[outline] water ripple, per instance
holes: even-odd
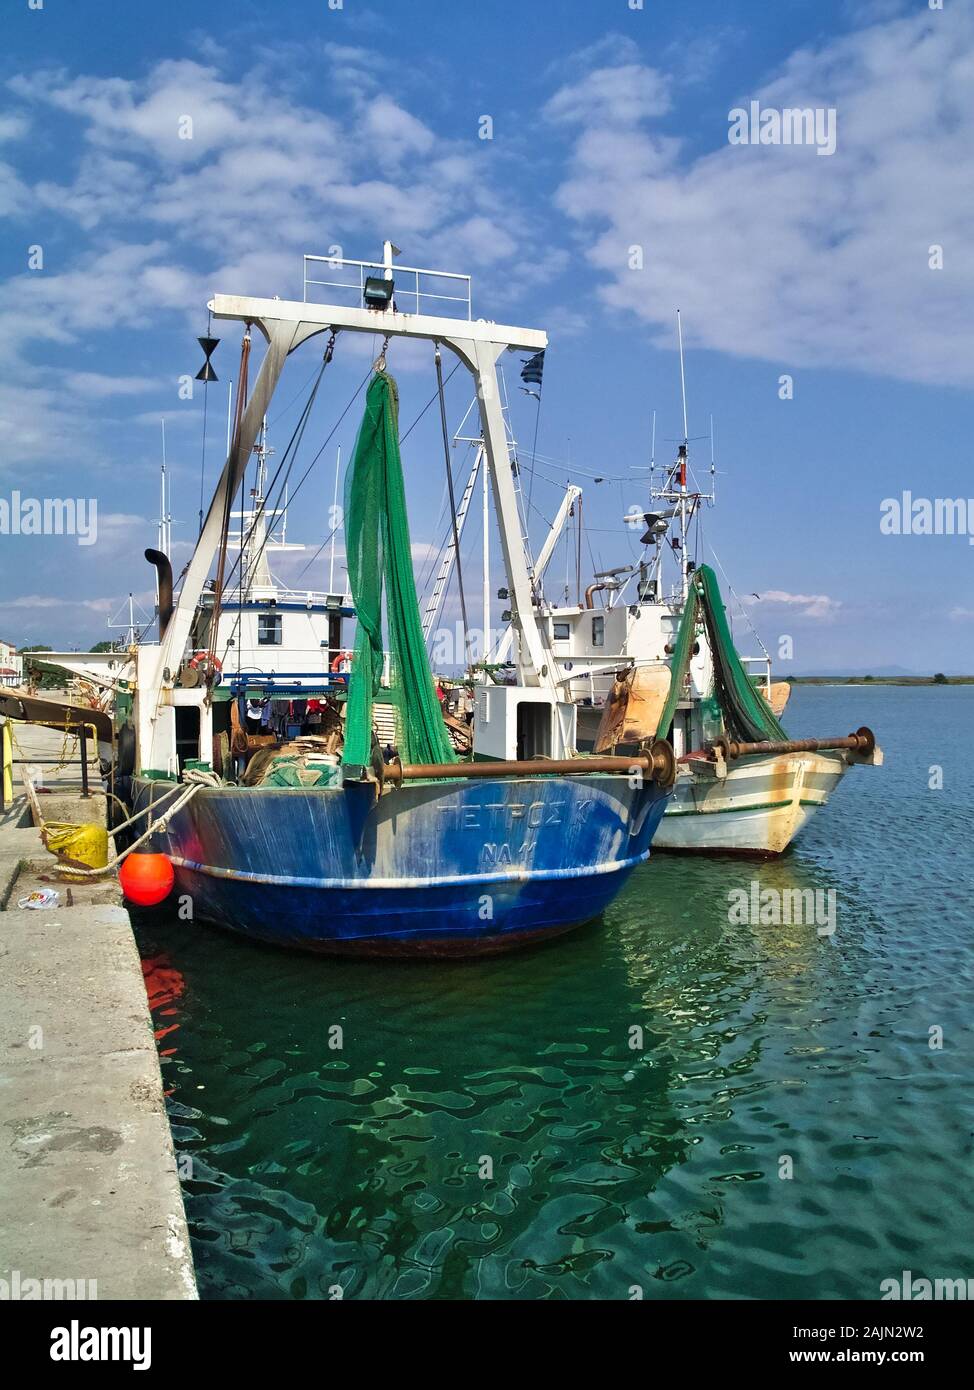
[[[148,915],[139,926],[177,1146],[193,1164],[184,1188],[202,1296],[211,1298],[614,1299],[709,1297],[876,1298],[880,1280],[905,1269],[966,1277],[974,1225],[968,1001],[972,980],[969,893],[974,794],[962,751],[974,716],[974,690],[799,689],[788,717],[795,734],[873,723],[888,754],[886,768],[854,770],[790,856],[771,865],[658,857],[638,872],[604,920],[542,950],[475,964],[326,961],[273,952],[217,932]],[[755,880],[763,886],[835,889],[838,931],[831,939],[810,928],[730,925],[727,892]],[[928,767],[943,764],[945,791],[927,790]],[[328,1046],[333,1024],[344,1030],[340,1053]]]

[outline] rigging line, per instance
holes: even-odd
[[[353,404],[372,374],[372,366],[369,370],[349,400],[334,426],[305,470],[294,489],[289,496],[288,505],[292,505],[297,494],[336,433]],[[284,494],[301,440],[296,445],[292,459],[277,495],[272,510],[275,510]],[[302,576],[340,528],[340,524],[334,528],[321,544],[313,557],[301,571]],[[269,533],[265,532],[264,540],[255,559],[259,559],[269,539]],[[310,413],[310,406],[312,402],[309,402],[309,411],[305,416],[301,425],[301,438]],[[326,360],[322,365],[322,372],[329,359],[326,351]],[[278,470],[280,472],[280,464]]]
[[[289,499],[289,504],[294,502],[294,498],[323,452],[330,442],[360,393],[372,374],[371,365],[339,417],[335,425],[300,479]],[[335,526],[300,572],[299,578],[307,571],[330,541],[341,529],[341,523]],[[416,425],[436,398],[435,392],[407,431],[400,438],[400,445]],[[446,378],[447,384],[461,364],[459,360]],[[281,466],[280,464],[270,487],[273,487]]]
[[[238,467],[241,444],[241,430],[248,397],[248,372],[251,343],[250,325],[248,323],[242,342],[230,455],[228,462],[230,473],[225,497],[216,574],[213,591],[214,595],[212,617],[214,641],[218,632],[226,581],[225,569],[233,500],[233,490],[230,485],[234,470]],[[240,465],[241,483],[246,475],[246,468],[250,458],[244,458]]]
[[[430,546],[424,565],[425,565],[419,587],[420,596],[425,599],[427,587],[434,571],[434,566],[438,566],[442,561],[444,549],[448,543],[450,530],[449,525],[438,547],[434,548]],[[446,483],[444,483],[442,493],[440,510],[433,527],[433,534],[436,534],[445,511],[448,491]],[[473,443],[468,443],[467,456],[473,447]]]
[[[636,476],[632,472],[626,473],[614,473],[603,470],[594,471],[580,466],[572,460],[563,459],[538,452],[535,457],[544,464],[563,468],[568,472],[591,478],[597,478],[609,481],[617,481],[637,483],[646,481]],[[642,468],[637,464],[634,468]],[[645,467],[640,470],[646,472]]]
[[[434,578],[434,566],[437,571],[443,560],[446,549],[450,543],[451,535],[451,526],[448,522],[442,538],[437,547],[430,545],[425,563],[425,568],[418,591],[421,601],[425,600],[430,580]]]
[[[543,385],[539,384],[532,452],[531,478],[529,483],[528,502],[530,506],[533,493],[534,477],[534,466],[536,459],[542,397],[543,389]]]
[[[583,499],[580,493],[575,502],[576,512],[576,603],[581,604],[581,580],[582,558],[583,523],[582,503]]]
[[[290,497],[290,505],[321,455],[332,439],[356,399],[371,376],[373,368],[370,366],[369,370],[353,394],[335,425],[300,479]],[[299,573],[298,579],[308,570],[321,553],[324,548],[338,533],[342,529],[343,521],[339,521],[329,534],[321,543],[311,558]]]
[[[345,417],[371,376],[372,370],[371,364],[369,369],[350,399],[327,437],[302,475],[290,496],[289,505],[293,502],[298,492],[322,454],[337,432]]]
[[[205,457],[207,420],[208,382],[204,384],[204,394],[202,440],[200,488],[199,525],[199,534],[202,535],[204,512]]]
[[[202,535],[204,515],[204,496],[205,460],[207,417],[208,389],[209,383],[207,379],[204,383],[204,394],[202,440],[200,490],[199,523],[199,534]],[[212,315],[208,313],[207,337],[211,337],[212,321]]]
[[[238,594],[237,615],[234,632],[242,632],[242,625],[244,594],[244,576],[242,559],[244,552],[244,542],[243,531],[246,489],[246,466],[241,481],[241,525],[240,544],[241,574],[237,589]],[[239,679],[241,671],[242,648],[238,640],[236,644],[237,652],[237,674]],[[224,661],[229,647],[229,640],[224,652]],[[218,631],[214,630],[214,642]]]
[[[400,437],[400,445],[407,439],[409,435],[423,417],[429,408],[437,398],[439,391],[439,387],[436,392],[432,395],[408,429]],[[445,379],[443,385],[447,385],[462,364],[459,359]]]
[[[436,342],[434,350],[434,359],[436,372],[444,453],[444,459],[449,493],[452,527],[454,555],[454,563],[456,569],[462,619],[464,627],[465,650],[468,666],[471,662],[470,645],[470,636],[463,581],[458,523],[453,475],[450,456],[450,449],[440,346]]]
[[[709,548],[726,582],[728,589],[735,599],[747,625],[767,658],[770,660],[770,654],[756,629],[751,621],[746,608],[733,586],[711,542]]]
[[[268,421],[268,428],[270,428],[280,420],[297,402],[304,394],[308,387],[314,379],[318,370],[316,367],[312,372],[299,390],[292,399],[289,404],[281,409],[272,419]]]
[[[285,486],[298,449],[315,400],[327,359],[324,359],[318,371],[318,378],[268,486],[268,494],[273,490],[282,470],[290,457],[284,481]],[[245,546],[249,544],[261,519],[267,514],[268,508],[267,503],[269,499],[264,498],[260,508],[255,510],[255,514],[248,531],[243,540],[240,553],[232,565],[228,579],[232,578],[239,564],[241,572],[241,583],[243,579],[243,564],[242,559]],[[255,558],[255,566],[263,553],[264,545]],[[277,506],[270,508],[272,516]],[[268,538],[265,533],[265,546]],[[282,494],[278,493],[278,501]]]
[[[278,465],[268,490],[273,488],[288,456],[291,455],[291,460],[284,478],[278,500],[286,486],[291,467],[296,456],[313,406],[325,367],[331,359],[330,350],[334,345],[331,338],[318,373],[317,381]],[[239,564],[240,576],[238,580],[238,616],[227,638],[222,657],[224,662],[231,643],[238,640],[242,629],[242,605],[245,580],[244,567],[244,557],[246,546],[250,543],[259,521],[267,513],[267,500],[265,497],[255,515],[245,538],[242,534],[239,555],[232,565],[227,583],[233,576]],[[271,534],[268,528],[261,546],[253,561],[253,573],[259,563]],[[276,509],[276,505],[270,509],[272,516]]]
[[[245,585],[245,575],[243,561],[246,546],[250,541],[259,518],[268,511],[265,499],[257,511],[249,532],[241,547],[240,554],[231,571],[231,577],[238,563],[240,564],[240,576],[238,582],[238,593],[240,601],[240,615],[242,619],[242,611],[243,593]],[[264,537],[260,547],[253,559],[251,574],[255,573],[268,543],[271,538],[271,527],[266,527]],[[303,433],[310,409],[311,402],[309,401],[308,406],[299,427],[301,431],[301,438]],[[236,637],[241,629],[236,625],[229,636],[227,646]],[[299,437],[295,445],[295,457],[301,441]],[[276,505],[270,508],[271,516],[275,515],[277,509]],[[282,493],[287,481],[287,473],[282,484]],[[292,446],[289,442],[288,449]],[[282,495],[279,491],[278,498]],[[288,475],[290,470],[289,466]]]
[[[585,529],[585,538],[592,567],[593,578],[597,571],[602,567],[597,564],[590,537],[593,528],[588,525]]]

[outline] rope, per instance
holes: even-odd
[[[451,463],[441,356],[439,344],[436,344],[434,354],[438,391],[445,464],[451,514],[454,555],[465,641],[465,652],[468,664],[471,660],[470,645],[470,636],[463,583],[458,524],[453,475]]]
[[[211,620],[214,636],[218,632],[220,615],[222,610],[225,582],[225,571],[230,522],[235,489],[228,485],[225,499],[214,589],[213,611]],[[248,386],[248,368],[251,340],[249,324],[242,341],[240,362],[230,455],[233,469],[237,466],[240,447],[240,433],[247,402]],[[246,475],[246,457],[240,470],[242,485]]]
[[[101,867],[91,868],[62,865],[72,878],[97,878],[111,872],[154,834],[166,831],[172,817],[186,806],[203,787],[217,787],[224,784],[216,773],[192,769],[183,772],[184,786],[180,784],[153,801],[129,820],[128,824],[148,813],[149,819],[147,829],[132,844]],[[177,792],[181,793],[157,821],[153,821],[152,813],[162,802]],[[113,835],[125,827],[119,826],[109,834]]]

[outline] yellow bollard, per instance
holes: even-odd
[[[77,825],[66,823],[50,823],[45,826],[44,837],[47,849],[58,856],[68,875],[71,867],[104,868],[108,861],[108,834],[105,828],[96,824]]]
[[[12,762],[12,737],[9,722],[4,720],[0,728],[0,765],[0,776],[2,776],[3,792],[2,802],[4,806],[10,806],[13,797]]]

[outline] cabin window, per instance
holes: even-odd
[[[553,623],[553,641],[569,641],[571,633],[569,622],[563,621],[557,621]]]
[[[604,647],[605,638],[604,635],[604,615],[597,615],[592,618],[592,646],[596,648]]]
[[[282,645],[282,615],[274,613],[260,613],[258,617],[258,645]]]

